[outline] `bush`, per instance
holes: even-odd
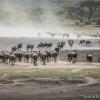
[[[96,22],[96,25],[100,25],[100,18],[97,18],[95,22]]]
[[[91,23],[88,21],[84,21],[84,22],[85,25],[89,25]]]

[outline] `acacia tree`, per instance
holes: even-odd
[[[81,8],[86,7],[88,8],[88,13],[87,17],[90,24],[91,20],[91,19],[93,16],[96,5],[96,4],[95,0],[88,0],[80,2],[80,7],[83,7]]]
[[[98,0],[99,1],[95,1],[95,12],[99,6],[100,8],[100,1]]]
[[[77,11],[77,14],[79,17],[80,22],[83,22],[83,19],[86,14],[85,10],[84,9],[84,8],[79,7]]]

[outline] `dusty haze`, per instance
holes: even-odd
[[[40,32],[44,33],[44,32],[51,31],[57,31],[62,30],[62,26],[59,20],[55,15],[52,10],[51,5],[49,5],[49,0],[47,3],[47,0],[20,0],[22,1],[18,0],[0,0],[0,13],[1,11],[0,16],[0,36],[34,36],[32,37],[37,36],[37,33]],[[47,34],[43,34],[45,35]]]
[[[73,30],[68,26],[65,27],[62,23],[66,20],[65,19],[61,20],[62,19],[58,17],[55,12],[60,9],[64,2],[67,2],[68,5],[71,5],[76,3],[80,1],[81,0],[0,0],[0,36],[13,37],[24,37],[34,37],[38,36],[38,33],[41,33],[43,37],[44,36],[47,36],[46,32],[58,32],[56,33],[62,32],[62,33],[67,31],[68,32]]]

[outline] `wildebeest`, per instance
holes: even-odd
[[[91,41],[87,40],[86,42],[86,46],[89,46],[91,43]]]
[[[44,51],[41,55],[42,61],[44,66],[45,65],[46,65],[47,53]]]
[[[34,66],[37,66],[38,57],[38,53],[35,51],[31,56],[31,63],[34,63]]]
[[[92,62],[93,60],[93,55],[91,54],[87,54],[87,60],[88,62]]]
[[[13,54],[15,54],[16,59],[17,60],[15,61],[22,62],[23,54],[23,52],[21,51],[17,51]]]
[[[80,40],[79,45],[81,45],[86,44],[84,45],[88,46],[92,43],[91,42],[90,40]]]
[[[70,63],[72,60],[71,51],[70,53],[69,51],[68,55],[68,59],[67,59]]]
[[[70,51],[68,54],[68,61],[74,63],[76,63],[78,52],[77,50],[73,50],[75,51]]]
[[[10,53],[9,60],[9,64],[14,65],[16,61],[16,58],[14,53]]]
[[[97,62],[99,62],[100,64],[100,57],[99,57]]]
[[[10,57],[9,52],[5,51],[2,51],[1,56],[0,54],[1,62],[1,63],[6,64],[10,63],[9,62],[9,55]]]
[[[60,50],[64,48],[62,47],[64,47],[66,43],[63,41],[62,42],[58,42],[57,45],[57,46]]]
[[[24,61],[25,63],[29,63],[30,58],[30,54],[27,50],[26,53],[25,51],[23,55],[24,57]]]
[[[58,52],[57,51],[53,51],[52,54],[52,59],[55,61],[53,62],[57,62]]]
[[[47,62],[51,62],[50,61],[52,57],[52,55],[51,51],[47,51],[46,49],[47,58]]]
[[[79,45],[81,45],[85,44],[85,40],[80,40]]]

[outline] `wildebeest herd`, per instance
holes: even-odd
[[[21,43],[18,44],[12,47],[10,52],[6,51],[2,51],[0,54],[0,63],[3,64],[9,64],[13,65],[19,62],[20,63],[30,63],[35,65],[33,66],[37,66],[40,61],[43,65],[47,65],[45,64],[48,63],[52,61],[55,62],[57,62],[57,59],[59,55],[60,50],[62,50],[66,43],[62,41],[63,42],[58,42],[56,46],[55,46],[53,50],[49,49],[51,48],[53,44],[51,43],[44,42],[46,43],[44,43],[40,42],[37,46],[37,48],[41,48],[41,47],[45,49],[43,50],[38,49],[36,52],[34,49],[34,45],[30,44],[27,44],[26,46],[26,50],[22,51],[23,44]],[[78,50],[73,50],[69,52],[67,58],[68,56],[68,61],[72,63],[76,63],[78,54]],[[92,58],[93,58],[91,54],[87,54],[87,58],[86,56],[87,61],[92,62]],[[70,43],[71,44],[73,44],[72,40]]]
[[[48,42],[42,43],[42,42],[38,44],[37,48],[45,48],[45,50],[40,51],[42,50],[35,51],[34,49],[34,45],[30,44],[27,44],[26,46],[26,50],[22,51],[23,44],[21,43],[17,44],[17,45],[12,47],[10,52],[6,51],[2,51],[0,54],[0,63],[3,64],[9,64],[14,65],[14,64],[19,62],[22,63],[20,62],[27,63],[31,63],[35,65],[33,66],[37,66],[38,62],[42,62],[43,65],[46,65],[46,63],[52,61],[56,62],[57,61],[57,57],[60,49],[64,47],[63,46],[66,44],[64,42],[60,42],[56,44],[58,45],[53,49],[55,50],[50,50],[51,46],[52,48],[52,43],[46,43]],[[49,50],[46,49],[49,48]]]

